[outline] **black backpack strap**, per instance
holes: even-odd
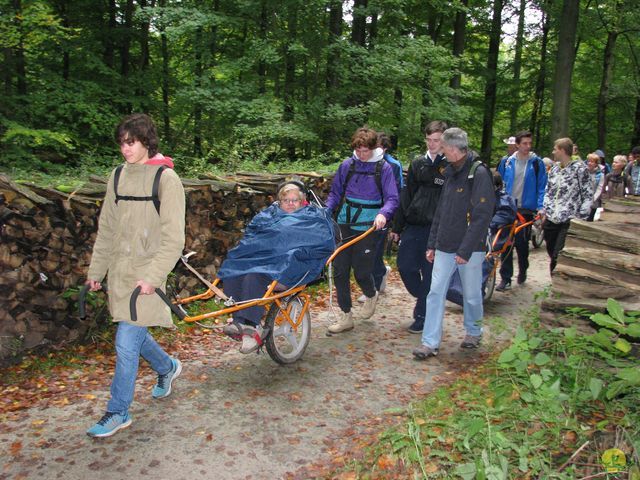
[[[162,174],[164,170],[168,168],[166,165],[161,165],[156,172],[152,188],[152,199],[155,208],[158,214],[160,214],[160,204],[161,204],[159,196],[159,191],[160,179]]]
[[[124,166],[124,164],[122,164],[117,167],[116,167],[114,175],[114,185],[115,203],[117,204],[120,199],[120,197],[118,194],[118,185],[121,173]]]
[[[384,195],[382,185],[382,180],[381,178],[382,174],[382,170],[384,163],[387,160],[384,160],[377,162],[376,167],[374,174],[375,181],[380,194],[381,202],[384,203]]]

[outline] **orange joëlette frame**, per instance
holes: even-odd
[[[280,299],[300,293],[306,288],[306,284],[293,287],[281,292],[274,292],[279,282],[273,281],[269,285],[263,297],[261,298],[228,307],[220,310],[195,316],[187,316],[182,320],[189,323],[201,321],[205,319],[214,318],[230,314],[243,309],[255,306],[263,306],[275,302],[281,310],[281,312],[292,327],[296,328],[297,324],[289,317],[289,310],[283,310]],[[372,226],[368,230],[337,248],[326,262],[326,266],[330,264],[340,252],[363,239],[374,231],[376,227]],[[181,305],[187,304],[199,300],[207,300],[216,296],[215,292],[209,288],[206,292],[182,299],[177,299],[174,303]],[[304,304],[303,309],[298,316],[299,319],[303,319],[309,305],[309,298],[307,294],[300,295],[304,300]],[[221,279],[217,278],[212,283],[212,287],[217,287]]]
[[[526,221],[524,217],[518,212],[517,212],[515,221],[511,224],[501,227],[496,233],[491,243],[491,251],[486,253],[486,257],[501,255],[506,252],[508,248],[510,248],[516,234],[523,229],[531,225],[541,218],[538,213],[531,221]],[[496,251],[493,250],[498,240],[505,229],[509,229],[509,234],[504,244],[500,250]]]

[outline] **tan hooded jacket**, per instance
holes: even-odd
[[[130,201],[120,200],[116,205],[113,182],[115,169],[110,176],[99,220],[99,226],[88,275],[91,280],[102,281],[107,274],[109,306],[114,321],[126,321],[139,326],[172,326],[170,308],[156,295],[139,295],[137,302],[137,322],[131,322],[129,303],[131,294],[138,280],[143,280],[164,291],[167,277],[181,256],[185,241],[185,198],[183,186],[177,174],[172,169],[165,169],[161,176],[159,185],[160,213],[157,212],[152,201]],[[144,164],[125,164],[118,183],[118,194],[125,196],[151,196],[154,177],[159,166]]]

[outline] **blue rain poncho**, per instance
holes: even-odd
[[[250,273],[262,273],[290,288],[299,283],[306,284],[317,278],[322,271],[326,261],[335,249],[335,240],[332,220],[327,210],[311,205],[305,206],[292,213],[286,213],[275,203],[255,216],[246,228],[244,237],[236,247],[229,252],[218,273],[219,279],[231,278]]]

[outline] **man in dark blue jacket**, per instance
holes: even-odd
[[[518,210],[527,221],[532,220],[536,213],[542,209],[547,177],[546,169],[542,160],[532,151],[532,132],[524,131],[517,134],[515,138],[517,147],[516,153],[501,161],[497,168],[503,179],[506,191],[516,202]],[[527,277],[530,231],[530,226],[517,233],[514,242],[514,247],[517,252],[519,269],[517,278],[518,284],[524,283]],[[502,264],[500,269],[501,283],[496,287],[496,291],[504,291],[511,288],[511,279],[513,275],[513,248],[502,256]]]
[[[481,323],[483,315],[482,266],[485,254],[485,244],[488,228],[494,211],[495,199],[492,175],[486,166],[477,164],[468,149],[468,138],[466,132],[458,128],[449,128],[442,134],[443,149],[448,165],[445,171],[445,180],[436,213],[431,226],[426,255],[427,260],[433,263],[432,282],[426,305],[427,317],[425,322],[420,346],[412,352],[418,360],[437,355],[442,336],[446,295],[452,275],[458,270],[462,281],[463,293],[463,312],[466,335],[461,348],[478,348],[482,333]]]

